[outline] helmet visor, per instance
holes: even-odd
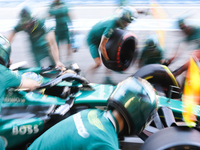
[[[133,133],[138,134],[143,130],[146,125],[151,119],[151,116],[155,113],[151,113],[158,109],[157,108],[156,96],[154,88],[145,80],[143,79],[133,77],[129,77],[129,78],[118,84],[117,88],[115,90],[112,94],[108,102],[108,106],[114,107],[116,109],[121,113],[127,125],[128,136],[129,135]]]

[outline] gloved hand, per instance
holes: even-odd
[[[171,63],[171,59],[168,59],[164,60],[165,61],[161,64],[167,66]]]

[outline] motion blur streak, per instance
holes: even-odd
[[[198,65],[197,65],[193,59],[194,58],[190,58],[190,64],[188,69],[187,72],[184,88],[183,93],[183,110],[184,108],[183,114],[183,118],[188,126],[191,127],[196,126],[196,124],[195,122],[197,119],[195,115],[196,114],[195,109],[196,111],[196,106],[198,105],[200,101],[199,102],[200,96],[200,74]]]
[[[152,3],[151,4],[152,7],[150,8],[153,18],[157,20],[157,24],[159,25],[159,21],[160,23],[159,19],[165,19],[167,18],[167,14],[165,12],[159,5],[159,4],[156,3],[156,0],[151,0]],[[162,49],[164,49],[165,43],[165,32],[162,30],[156,30],[156,34],[158,35],[159,42]]]

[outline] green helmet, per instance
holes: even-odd
[[[124,6],[120,7],[120,8],[116,10],[116,14],[119,15],[119,19],[123,20],[129,23],[130,23],[137,18],[138,14],[136,10],[135,9],[130,7],[131,6]]]
[[[7,67],[9,64],[11,50],[11,46],[10,43],[6,38],[6,37],[1,34],[0,35],[0,63],[5,66]]]
[[[155,91],[153,87],[146,80],[136,77],[130,77],[118,84],[116,88],[111,95],[107,103],[108,109],[108,110],[112,110],[116,109],[123,117],[125,121],[125,126],[123,130],[123,134],[128,135],[141,133],[147,124],[152,120],[156,113],[157,109],[157,100]]]
[[[23,9],[21,10],[19,15],[21,20],[23,21],[21,22],[27,22],[28,21],[32,18],[31,15],[31,10],[27,7],[23,7],[25,8],[21,8]]]
[[[183,24],[185,24],[185,20],[183,18],[179,18],[181,19],[178,19],[178,25],[181,26]]]
[[[145,46],[152,49],[156,47],[157,44],[156,43],[154,40],[155,39],[149,38],[147,40],[146,38],[145,45]]]

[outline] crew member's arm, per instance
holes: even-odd
[[[103,35],[101,39],[101,41],[99,47],[100,50],[103,56],[106,60],[109,60],[109,58],[106,51],[105,46],[109,39],[107,38]]]
[[[164,58],[160,60],[159,63],[160,64],[164,64],[166,60]]]
[[[12,71],[9,69],[5,67],[3,71],[3,74],[2,74],[4,77],[5,85],[3,86],[8,87],[18,87],[20,89],[24,89],[30,91],[35,89],[39,87],[40,87],[40,85],[37,81],[30,79],[23,79],[22,76],[17,73]]]
[[[7,38],[10,43],[12,42],[14,37],[16,33],[14,29],[13,32],[12,30],[10,34]]]
[[[178,43],[175,49],[175,52],[173,56],[169,59],[170,61],[170,63],[175,59],[178,57],[179,57],[184,54],[186,53],[182,52],[188,48],[188,43],[186,40],[185,42],[181,41],[182,42]]]
[[[64,64],[61,63],[59,57],[59,52],[57,44],[55,38],[55,33],[53,31],[49,31],[51,32],[48,32],[46,37],[49,43],[51,51],[51,53],[53,57],[54,61],[56,65],[56,68],[62,67],[60,68],[65,68]]]
[[[35,89],[40,87],[40,84],[35,81],[36,80],[28,79],[23,79],[22,78],[21,83],[19,87],[21,89],[25,89],[29,91],[35,90]]]
[[[14,29],[13,27],[12,32],[11,30],[7,38],[11,44],[12,40],[13,41],[15,34],[19,32],[24,30],[24,25],[21,21],[21,19],[16,25],[15,27],[14,25]]]

